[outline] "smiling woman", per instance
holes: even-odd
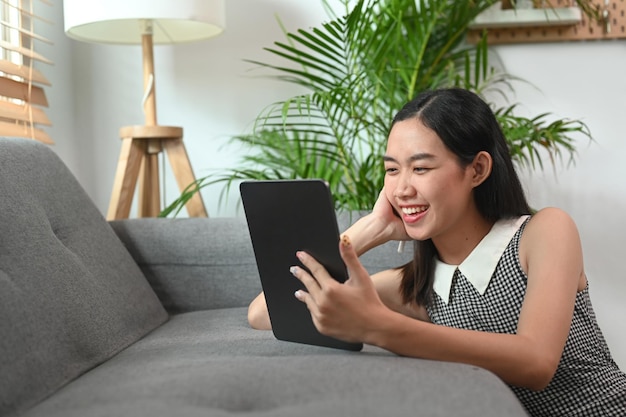
[[[419,190],[420,197],[425,198],[434,193],[431,200],[437,209],[433,213],[431,222],[440,221],[439,229],[443,232],[451,230],[471,236],[471,232],[458,230],[458,224],[465,224],[481,231],[478,235],[484,236],[496,220],[523,215],[531,212],[510,156],[503,134],[490,108],[478,97],[463,90],[441,90],[422,94],[402,108],[394,118],[387,146],[387,155],[394,151],[397,155],[431,154],[429,165],[437,171],[433,174],[423,176],[427,178],[425,185],[414,183],[409,189],[411,193]],[[415,271],[412,263],[407,266],[404,283],[402,287],[405,303],[415,299],[421,304],[426,304],[431,295],[432,287],[432,262],[435,251],[432,232],[426,235],[410,235],[416,242],[416,252],[424,252],[415,259],[419,267]],[[407,205],[412,196],[400,198],[389,194],[403,192],[396,183],[395,176],[387,172],[385,183],[388,200]],[[457,250],[444,260],[452,264],[459,264],[470,253]],[[410,159],[404,171],[409,172],[424,165]],[[478,241],[468,242],[470,247],[477,245]],[[415,183],[423,177],[413,175]],[[461,111],[465,108],[472,108],[471,112]],[[406,228],[408,233],[417,227]]]
[[[298,257],[305,267],[291,272],[307,287],[295,296],[306,305],[319,332],[343,340],[375,345],[403,356],[466,363],[488,369],[507,382],[532,416],[591,416],[626,415],[626,377],[613,360],[595,319],[583,263],[582,247],[576,226],[568,214],[557,208],[547,208],[532,214],[507,150],[506,141],[489,106],[475,94],[461,88],[426,91],[404,106],[392,121],[385,157],[385,184],[371,213],[355,222],[344,234],[339,247],[350,277],[341,285],[309,254],[299,251]],[[370,276],[357,258],[366,251],[391,240],[415,241],[414,259],[406,265]],[[249,307],[252,327],[269,327],[262,293]]]

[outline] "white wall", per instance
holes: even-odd
[[[508,71],[534,84],[538,89],[521,84],[516,86],[516,100],[528,116],[551,111],[555,116],[582,119],[587,123],[595,139],[595,143],[580,142],[577,164],[573,167],[523,174],[533,207],[558,206],[569,212],[577,222],[584,244],[586,267],[598,319],[618,364],[626,370],[626,331],[623,319],[626,315],[626,278],[620,262],[626,251],[626,165],[622,160],[626,152],[623,124],[626,112],[626,40],[615,41],[538,44],[495,47]],[[326,19],[320,1],[260,0],[228,0],[227,32],[213,40],[185,45],[157,47],[155,51],[159,124],[184,126],[186,145],[197,177],[236,164],[244,150],[225,146],[230,136],[247,131],[253,119],[264,106],[294,92],[283,85],[257,76],[245,59],[269,60],[271,56],[261,49],[283,38],[274,16],[278,13],[288,29],[307,28]],[[103,213],[107,208],[120,146],[118,127],[144,122],[140,102],[142,94],[140,47],[93,45],[70,41],[62,34],[62,5],[58,1],[54,7],[57,25],[52,36],[57,41],[53,54],[62,54],[53,72],[54,87],[48,92],[53,108],[51,115],[55,125],[51,132],[57,143],[55,149],[73,170]],[[218,206],[220,187],[203,191],[204,200],[211,216],[242,215],[235,208],[236,189],[228,205]],[[172,200],[178,192],[168,170],[165,195]]]

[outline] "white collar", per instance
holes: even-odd
[[[501,257],[509,243],[519,228],[528,216],[522,216],[518,218],[497,221],[489,232],[472,251],[460,265],[451,265],[445,263],[436,258],[435,262],[433,290],[448,304],[453,277],[457,267],[480,294],[484,294]]]

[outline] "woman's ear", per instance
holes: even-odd
[[[472,183],[474,187],[476,187],[483,183],[490,175],[492,170],[493,161],[491,155],[485,151],[480,151],[475,157],[471,165],[472,173]]]

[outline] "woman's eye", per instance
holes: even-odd
[[[397,172],[397,168],[391,167],[387,167],[386,166],[385,171],[387,174],[392,174],[396,172]]]
[[[423,173],[428,171],[428,168],[422,167],[415,167],[414,170],[416,173]]]

